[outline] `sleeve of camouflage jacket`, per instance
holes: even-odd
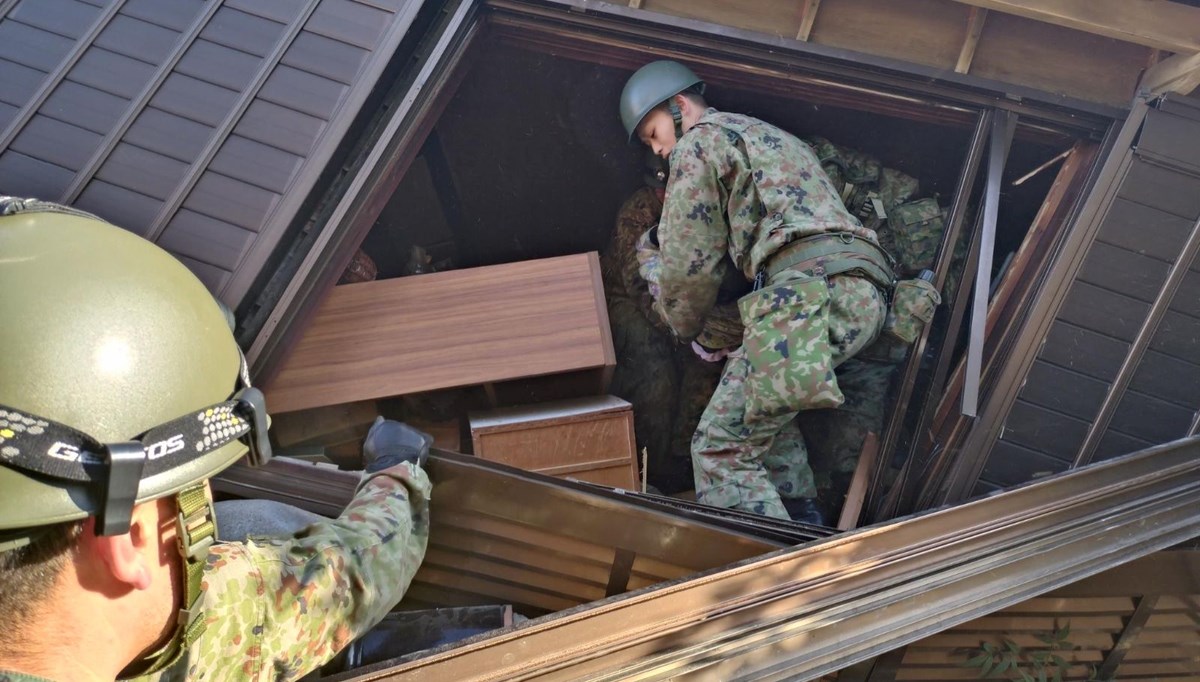
[[[681,340],[692,340],[700,332],[705,317],[715,303],[723,274],[721,262],[728,249],[729,229],[725,213],[728,192],[743,191],[750,185],[750,177],[741,155],[718,127],[695,128],[682,138],[671,154],[671,174],[658,234],[662,261],[660,279],[662,295],[656,307],[662,317]]]
[[[328,661],[346,645],[378,622],[403,597],[425,554],[429,530],[428,509],[431,485],[426,475],[418,466],[404,463],[366,477],[340,518],[316,524],[291,537],[216,545],[209,555],[204,577],[206,589],[203,614],[208,628],[188,652],[186,677],[178,666],[160,678],[166,680],[294,680]]]

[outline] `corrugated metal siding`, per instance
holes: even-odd
[[[413,19],[421,0],[21,0],[0,21],[0,192],[70,202],[153,240],[174,253],[226,302],[237,305],[274,249]]]
[[[1200,405],[1200,262],[1188,254],[1200,225],[1200,104],[1175,101],[1148,112],[1131,165],[1010,412],[1001,436],[984,469],[977,492],[1024,481],[1037,474],[1063,471],[1075,463],[1105,459],[1188,435]],[[1175,268],[1174,288],[1168,280]]]

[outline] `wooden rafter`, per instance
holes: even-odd
[[[1200,53],[1200,8],[1164,0],[956,0],[965,4],[1020,16],[1081,31],[1105,36],[1123,41],[1176,52]]]
[[[959,73],[967,73],[973,60],[988,10],[980,7],[972,7],[968,18],[966,34],[955,69]]]
[[[1097,671],[1096,679],[1115,679],[1115,674],[1118,668],[1135,643],[1153,613],[1158,600],[1158,595],[1144,595],[1137,599],[1137,605],[1133,614],[1127,621],[1116,642]]]
[[[1152,94],[1162,94],[1167,92],[1188,93],[1200,85],[1200,53],[1174,55],[1155,64],[1145,72],[1139,84],[1139,90]]]
[[[801,11],[801,23],[796,36],[797,40],[807,41],[809,39],[820,4],[820,0],[803,0]]]

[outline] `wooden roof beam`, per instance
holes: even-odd
[[[961,3],[1002,12],[1141,45],[1177,52],[1193,53],[1200,52],[1200,8],[1163,0],[955,0]]]

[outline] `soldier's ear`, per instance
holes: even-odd
[[[89,524],[81,541],[100,561],[112,580],[135,590],[147,590],[153,582],[154,564],[160,557],[160,536],[159,509],[161,501],[156,500],[135,506],[131,518],[130,530],[124,534],[109,536],[94,535],[94,524]]]

